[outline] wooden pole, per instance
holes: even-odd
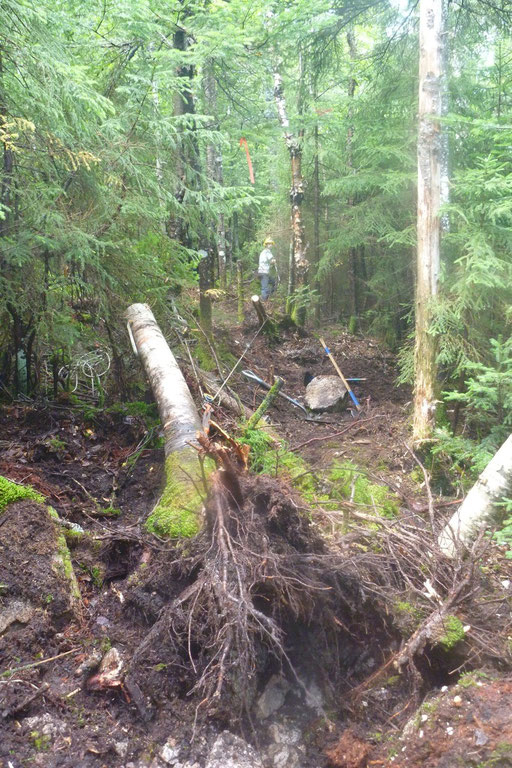
[[[350,386],[332,355],[324,340],[320,338],[320,342],[331,362],[338,374],[346,388],[357,410],[360,411],[361,407]]]

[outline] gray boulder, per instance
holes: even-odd
[[[340,411],[344,409],[346,404],[344,402],[347,390],[340,378],[334,375],[322,375],[314,378],[307,386],[305,396],[305,403],[307,407],[314,411]]]

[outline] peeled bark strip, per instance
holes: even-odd
[[[419,117],[418,150],[417,266],[416,294],[415,396],[414,401],[413,435],[415,442],[431,438],[435,420],[436,399],[435,395],[437,343],[435,336],[430,332],[433,317],[432,304],[438,292],[440,261],[440,221],[439,217],[441,178],[441,132],[439,119],[441,115],[442,33],[442,0],[421,0],[420,5]]]
[[[165,440],[165,486],[160,500],[146,522],[148,529],[160,535],[174,537],[193,536],[199,529],[199,515],[202,505],[202,499],[198,489],[202,481],[202,473],[196,450],[189,444],[195,441],[201,425],[195,405],[183,375],[148,305],[134,304],[128,308],[126,315],[137,351],[152,388],[162,422]]]
[[[512,486],[512,435],[510,435],[489,463],[458,509],[443,530],[439,538],[439,546],[448,557],[454,557],[460,544],[469,544],[475,537],[480,527],[487,522],[491,522],[497,513],[497,503],[510,493]]]

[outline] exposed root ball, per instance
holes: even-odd
[[[261,675],[273,666],[283,666],[289,674],[294,674],[286,628],[298,625],[321,627],[327,643],[329,632],[339,634],[343,623],[336,619],[334,607],[353,603],[351,581],[342,584],[325,562],[325,546],[312,527],[307,516],[300,512],[287,490],[275,480],[238,474],[220,470],[212,478],[212,490],[206,505],[206,524],[201,534],[188,544],[190,551],[175,561],[170,569],[169,580],[180,585],[180,589],[164,609],[132,660],[131,669],[141,687],[148,691],[148,676],[155,665],[165,666],[168,680],[173,679],[173,693],[191,689],[206,710],[220,709],[221,693],[229,693],[221,699],[232,710],[235,700],[240,712],[249,710]]]

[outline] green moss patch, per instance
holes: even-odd
[[[30,499],[40,503],[43,503],[45,499],[43,495],[39,493],[30,486],[24,486],[9,480],[2,476],[0,476],[0,514],[9,504],[26,499]]]
[[[464,639],[465,635],[463,624],[460,619],[453,615],[448,615],[443,622],[443,632],[438,638],[437,643],[442,646],[446,651],[450,650],[462,640]]]
[[[203,499],[200,491],[202,487],[202,475],[197,454],[192,448],[186,448],[165,459],[165,483],[162,495],[157,505],[150,515],[146,522],[147,530],[159,536],[167,538],[190,538],[198,533],[200,526],[200,514],[203,504]],[[205,461],[204,465],[205,477],[212,472],[213,462]]]

